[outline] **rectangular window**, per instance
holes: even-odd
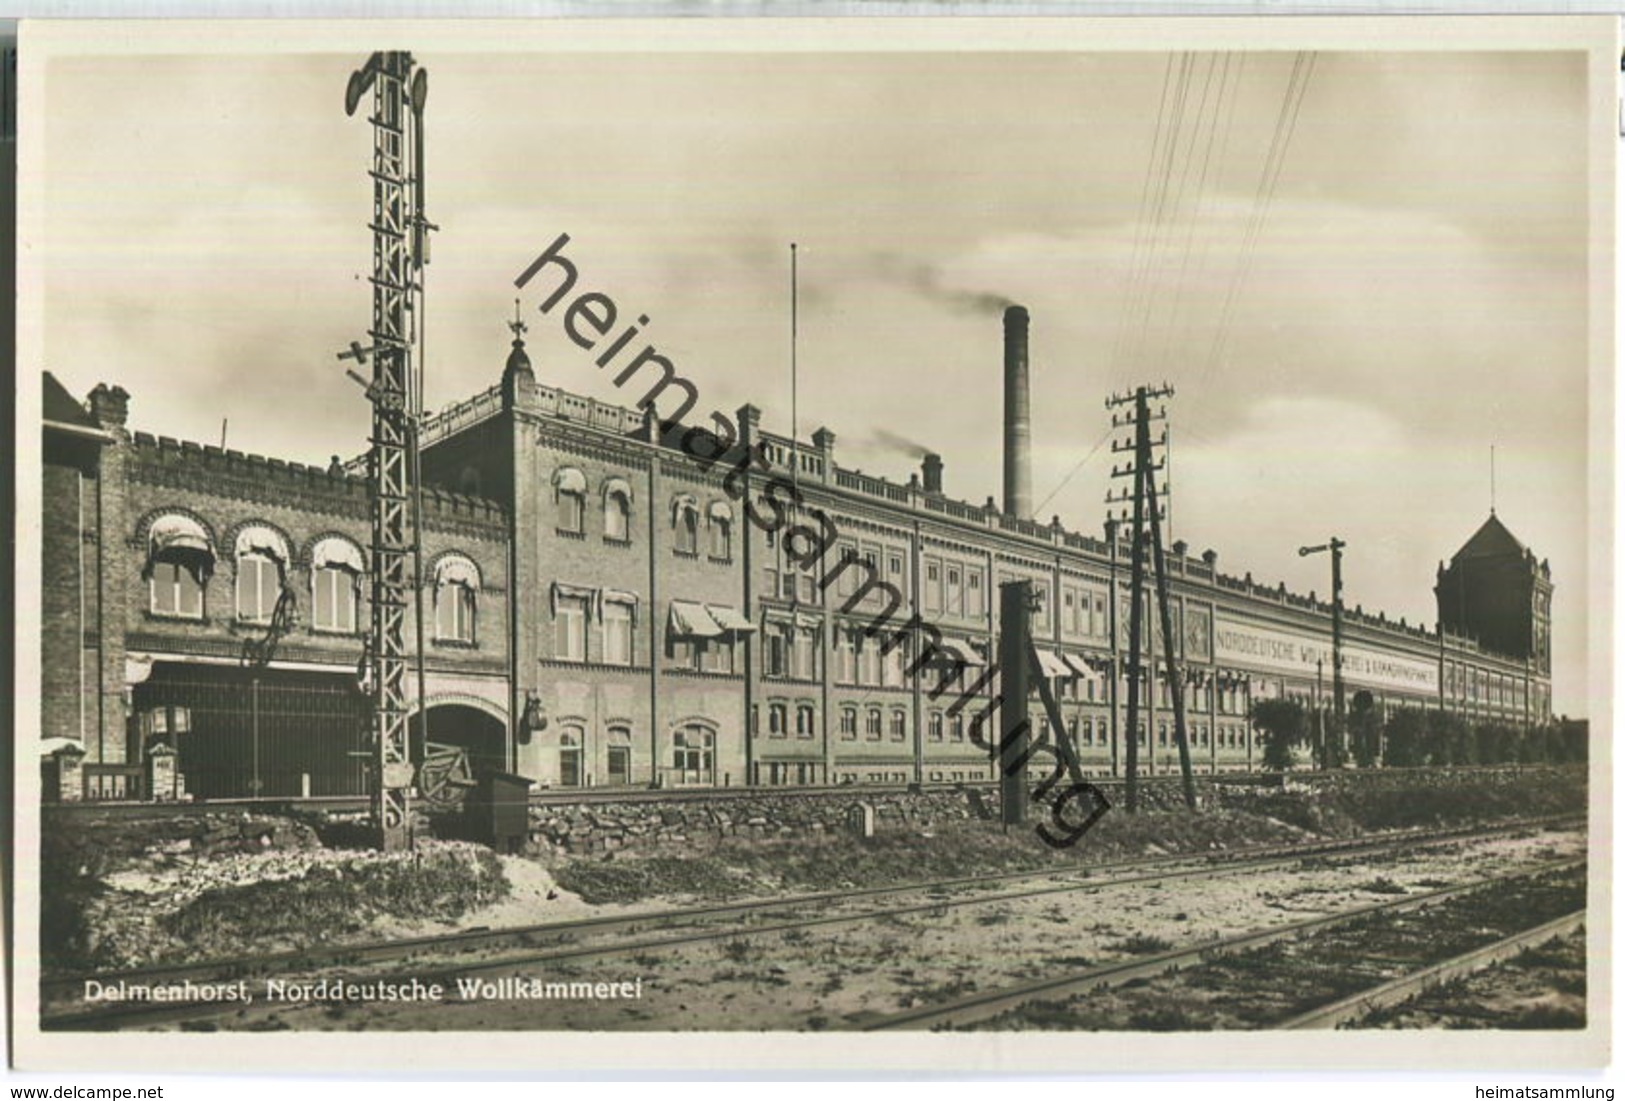
[[[238,620],[266,624],[271,620],[280,591],[280,569],[274,562],[257,554],[244,554],[237,559],[236,594]]]
[[[961,581],[961,568],[955,565],[949,565],[946,569],[946,589],[945,614],[956,616],[962,615],[964,610],[963,603],[963,591]]]
[[[451,582],[437,586],[435,607],[437,640],[470,643],[474,642],[475,612],[475,593],[471,587],[457,582]]]
[[[734,647],[724,636],[704,640],[698,644],[698,660],[696,668],[706,671],[718,673],[732,673],[734,669]]]
[[[981,569],[969,569],[966,576],[966,594],[965,615],[973,617],[980,617],[986,614],[986,606],[984,600],[983,575]]]
[[[202,618],[202,585],[192,570],[177,562],[159,560],[152,565],[150,578],[151,608],[154,614],[197,619]]]
[[[616,601],[606,601],[603,607],[604,647],[603,661],[608,664],[631,665],[633,648],[632,631],[632,606]]]
[[[329,567],[314,570],[312,579],[313,597],[313,630],[350,634],[356,631],[356,594],[355,575],[347,570]]]
[[[787,643],[786,634],[787,628],[782,626],[771,626],[766,633],[764,639],[764,675],[780,677],[787,675],[788,664]]]
[[[812,644],[814,640],[811,630],[799,628],[790,644],[790,676],[805,680],[817,680],[817,651]]]
[[[942,566],[939,560],[932,558],[926,558],[925,566],[924,605],[927,613],[941,613],[943,607],[942,594]]]
[[[563,661],[586,662],[586,633],[587,607],[585,598],[576,596],[561,596],[557,599],[555,619],[554,659]],[[449,590],[457,589],[461,586],[444,586],[441,591],[441,601],[445,602]]]

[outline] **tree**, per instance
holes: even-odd
[[[1357,766],[1363,768],[1374,767],[1380,753],[1381,723],[1371,692],[1361,689],[1353,695],[1348,719],[1349,729],[1349,749]]]
[[[1425,739],[1426,717],[1421,710],[1410,708],[1399,708],[1391,714],[1385,726],[1386,747],[1384,753],[1384,763],[1391,767],[1412,767],[1425,763]]]
[[[1254,702],[1251,711],[1251,723],[1260,733],[1263,746],[1262,763],[1266,771],[1285,771],[1294,765],[1294,749],[1306,740],[1308,729],[1306,710],[1300,702],[1282,699],[1273,699]]]
[[[1438,709],[1427,712],[1425,740],[1426,748],[1426,763],[1435,766],[1470,764],[1477,758],[1471,735],[1465,722],[1456,715]]]

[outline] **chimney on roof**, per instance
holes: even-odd
[[[1004,349],[1004,461],[1003,480],[1005,513],[1021,519],[1030,519],[1032,510],[1030,448],[1031,426],[1028,342],[1029,316],[1025,307],[1013,305],[1006,308],[1003,315]]]
[[[928,452],[923,458],[922,462],[924,490],[928,493],[939,494],[943,492],[942,482],[943,466],[943,459],[938,453]]]
[[[102,429],[110,429],[122,427],[127,423],[128,415],[129,394],[122,387],[99,384],[90,392],[88,403],[88,412]]]

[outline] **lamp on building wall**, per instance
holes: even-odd
[[[548,721],[544,704],[537,693],[528,693],[525,706],[520,723],[520,740],[522,744],[529,744],[533,735],[547,729]]]

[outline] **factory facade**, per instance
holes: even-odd
[[[749,405],[707,462],[652,414],[574,395],[539,381],[518,339],[497,385],[428,419],[423,430],[424,507],[420,590],[425,659],[411,687],[432,744],[459,746],[479,765],[512,769],[544,788],[941,783],[992,778],[994,767],[973,723],[993,699],[1001,585],[1027,580],[1038,600],[1031,622],[1040,661],[1086,773],[1120,772],[1126,738],[1130,542],[1110,527],[1099,538],[1029,518],[1027,313],[1015,306],[1004,317],[1005,503],[967,504],[945,492],[943,459],[930,454],[905,484],[840,466],[836,434],[823,428],[801,441],[766,431]],[[130,432],[124,391],[100,386],[82,404],[46,376],[42,729],[50,753],[82,760],[78,780],[48,779],[67,798],[152,794],[152,757],[173,758],[178,778],[162,791],[207,797],[360,794],[369,782],[364,667],[370,528],[366,484],[337,462],[325,470]],[[1156,667],[1137,732],[1141,768],[1177,770],[1172,692],[1184,692],[1192,757],[1199,772],[1250,770],[1261,758],[1247,714],[1254,700],[1282,697],[1331,708],[1331,603],[1224,573],[1212,550],[1193,557],[1177,542],[1168,554],[1178,684],[1161,672],[1162,639],[1149,630],[1146,663]],[[1379,708],[1419,705],[1527,727],[1550,719],[1550,572],[1493,514],[1438,574],[1438,630],[1346,609],[1342,666],[1349,693],[1369,692]],[[797,524],[828,542],[812,555],[790,533]],[[733,456],[760,456],[746,474]]]

